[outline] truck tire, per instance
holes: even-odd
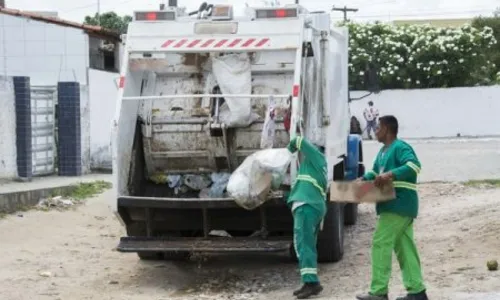
[[[327,213],[325,217],[322,231],[319,233],[317,246],[318,256],[318,262],[324,263],[327,262],[338,262],[343,258],[344,250],[344,204],[331,202],[327,204]]]
[[[344,252],[344,223],[342,210],[344,205],[340,203],[327,203],[327,213],[324,220],[323,229],[318,235],[317,251],[318,255],[318,262],[322,263],[337,262],[342,259]],[[293,242],[291,242],[289,250],[289,255],[293,262],[297,262],[297,256]]]
[[[348,226],[351,226],[356,224],[358,216],[358,204],[354,203],[347,203],[346,205],[345,203],[344,214],[344,224]]]

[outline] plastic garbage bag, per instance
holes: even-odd
[[[185,175],[184,178],[184,184],[193,190],[199,191],[209,186],[211,182],[206,176],[200,175]]]
[[[212,70],[218,84],[223,94],[238,94],[251,95],[251,65],[249,56],[245,53],[240,54],[232,54],[216,57],[212,57]],[[252,110],[251,99],[247,98],[225,97],[225,103],[220,107],[219,120],[229,127],[244,127],[248,126],[255,121],[258,117]]]
[[[182,184],[182,176],[180,175],[170,175],[168,176],[167,177],[167,183],[169,187],[174,189],[174,194],[176,194],[177,195]]]
[[[288,166],[293,156],[287,149],[279,148],[281,149],[266,149],[258,151],[246,158],[240,166],[235,171],[231,176],[227,185],[227,190],[230,196],[234,198],[236,203],[240,206],[248,210],[255,209],[264,203],[267,199],[268,194],[272,187],[279,187],[280,182],[284,177]]]
[[[212,185],[209,192],[209,197],[214,198],[222,198],[224,195],[224,190],[225,190],[231,175],[230,173],[212,173],[211,175]]]
[[[260,149],[268,149],[273,148],[275,135],[276,126],[275,121],[275,114],[276,114],[275,110],[274,101],[271,96],[268,101],[268,107],[262,131]]]

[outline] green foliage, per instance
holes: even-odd
[[[500,8],[494,12],[495,17],[479,17],[474,19],[472,25],[479,30],[483,30],[485,28],[492,28],[495,37],[497,41],[500,41]],[[488,59],[498,66],[500,66],[500,43],[498,43],[489,49],[486,49],[486,54],[488,57]],[[500,70],[497,68],[497,82],[500,83]]]
[[[122,17],[118,16],[115,12],[108,12],[98,15],[97,13],[93,16],[86,16],[84,20],[84,24],[97,26],[98,24],[104,28],[121,33],[127,33],[128,24],[132,21],[132,17],[127,15]]]
[[[381,23],[367,24],[347,23],[350,37],[349,46],[350,57],[349,72],[350,89],[361,90],[364,86],[364,72],[368,63],[374,64],[378,70],[380,85],[382,89],[427,88],[486,85],[495,83],[498,69],[497,65],[490,60],[489,51],[498,45],[491,28],[486,26],[479,29],[467,25],[460,28],[437,28],[426,25],[417,25],[395,26]]]

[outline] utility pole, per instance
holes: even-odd
[[[349,12],[356,12],[359,10],[356,8],[349,8],[345,6],[342,8],[337,8],[334,6],[333,5],[332,11],[342,11],[344,16],[344,21],[348,21],[347,14]]]
[[[102,25],[100,23],[100,0],[97,0],[97,18],[98,26]]]

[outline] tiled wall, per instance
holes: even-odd
[[[8,15],[0,14],[0,75],[7,76],[29,76],[32,85],[55,85],[59,81],[77,81],[85,86],[87,81],[86,70],[89,64],[88,43],[88,36],[82,30]]]
[[[60,176],[78,176],[82,174],[82,161],[81,128],[80,97],[80,86],[78,82],[58,82],[58,138],[58,172]]]
[[[31,106],[30,77],[14,77],[15,102],[16,120],[16,136],[17,158],[17,165],[18,175],[20,178],[29,179],[32,177],[32,141]]]

